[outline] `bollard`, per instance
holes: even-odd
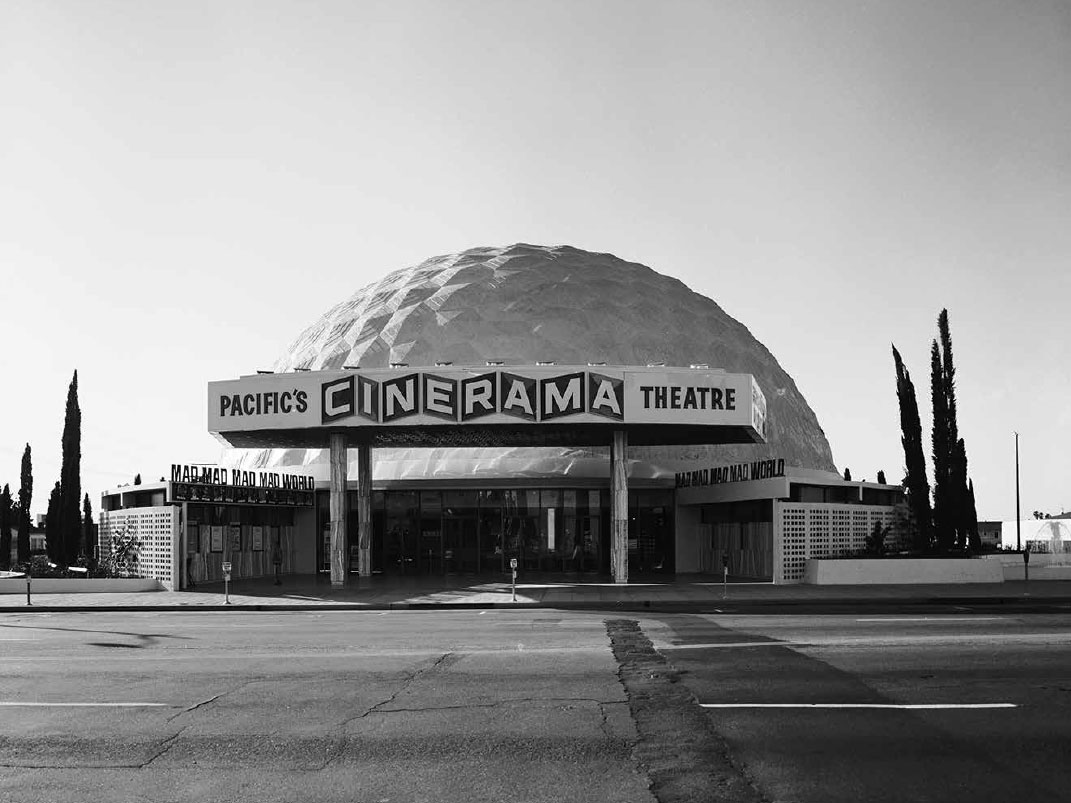
[[[1024,581],[1028,583],[1029,579],[1029,560],[1030,552],[1029,547],[1022,552],[1024,563]]]
[[[27,606],[32,606],[31,597],[31,576],[28,570],[26,576],[26,594],[27,600],[26,602]]]
[[[518,562],[516,558],[511,558],[510,563],[512,574],[512,601],[516,603],[516,590],[517,568]]]

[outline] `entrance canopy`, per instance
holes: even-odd
[[[610,443],[614,431],[627,433],[629,443],[639,445],[765,443],[767,401],[753,376],[703,368],[669,368],[662,366],[491,366],[438,365],[433,368],[350,369],[250,375],[234,380],[211,382],[208,387],[208,430],[227,445],[244,448],[325,448],[331,434],[345,434],[349,443],[385,447],[595,446]]]

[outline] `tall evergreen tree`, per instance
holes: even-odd
[[[931,395],[933,418],[932,441],[934,471],[933,516],[936,544],[939,549],[947,551],[953,547],[955,540],[954,520],[952,514],[952,494],[951,490],[952,456],[946,395],[944,381],[944,371],[936,338],[931,345]]]
[[[883,470],[879,470],[877,473],[877,479],[876,481],[880,484],[886,484],[886,478],[885,474]]]
[[[953,447],[959,439],[957,417],[957,408],[955,396],[955,371],[954,367],[947,309],[942,309],[938,318],[938,325],[941,344],[941,357],[942,379],[945,397],[945,404],[947,420],[946,429],[949,447]]]
[[[963,439],[959,438],[953,446],[951,468],[949,478],[950,515],[955,536],[954,544],[957,549],[965,550],[968,546],[970,529],[968,505],[968,497],[967,458]]]
[[[897,378],[897,394],[899,403],[902,435],[901,440],[905,455],[907,499],[914,519],[913,547],[918,550],[928,550],[931,546],[933,537],[932,516],[921,429],[915,387],[897,349],[892,346]]]
[[[947,309],[942,309],[938,317],[940,353],[935,340],[931,356],[934,368],[932,379],[934,406],[934,431],[933,438],[935,469],[934,504],[935,525],[938,531],[938,540],[944,549],[967,549],[971,541],[971,533],[978,528],[972,521],[972,506],[970,498],[967,459],[964,441],[959,437],[958,428],[954,362]]]
[[[968,537],[968,541],[969,549],[973,552],[980,552],[982,548],[979,532],[973,481],[968,480],[967,502],[968,524],[969,528]]]
[[[846,467],[844,471],[843,479],[846,481],[851,481],[852,479],[850,468]]]
[[[30,542],[29,537],[33,483],[32,470],[31,447],[27,442],[22,458],[19,497],[19,512],[17,542],[17,551],[19,564],[28,562],[30,558]]]
[[[80,482],[81,434],[81,414],[78,399],[78,375],[75,369],[68,391],[62,440],[61,488],[60,521],[62,548],[59,561],[65,565],[73,564],[78,556],[80,538],[82,533],[81,520],[81,510],[82,494]]]
[[[6,570],[10,568],[12,539],[11,533],[12,519],[12,500],[9,485],[5,484],[0,494],[0,569]]]
[[[46,534],[46,549],[50,561],[58,564],[62,562],[63,546],[61,514],[62,495],[61,484],[57,480],[50,495],[46,516],[45,530]]]
[[[96,538],[93,526],[92,509],[88,494],[86,493],[83,500],[83,517],[82,521],[83,533],[83,546],[85,555],[92,560],[96,557]]]

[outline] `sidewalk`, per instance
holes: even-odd
[[[346,587],[334,588],[325,579],[314,576],[286,576],[278,586],[270,579],[238,580],[230,585],[228,605],[222,584],[205,585],[179,592],[34,594],[29,608],[24,594],[0,594],[0,612],[214,610],[280,610],[307,609],[382,610],[495,608],[552,608],[605,610],[680,609],[701,611],[754,612],[786,605],[798,605],[841,608],[878,605],[1034,605],[1071,610],[1071,581],[1017,581],[989,584],[826,586],[731,582],[725,587],[711,577],[689,576],[661,582],[639,582],[623,585],[571,582],[566,578],[528,583],[518,582],[514,602],[509,583],[465,578],[354,578]]]

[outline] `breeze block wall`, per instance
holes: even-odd
[[[120,543],[137,544],[126,549],[130,557],[136,556],[136,561],[128,560],[127,564],[130,568],[128,576],[157,579],[167,590],[176,590],[179,568],[177,563],[179,551],[179,509],[172,506],[132,508],[113,511],[101,511],[99,526],[99,560],[103,563],[111,558],[118,539]]]
[[[866,539],[877,521],[888,527],[892,523],[894,508],[885,506],[843,505],[812,503],[775,502],[774,510],[774,583],[797,583],[803,580],[807,558],[846,556],[859,553],[864,549]]]

